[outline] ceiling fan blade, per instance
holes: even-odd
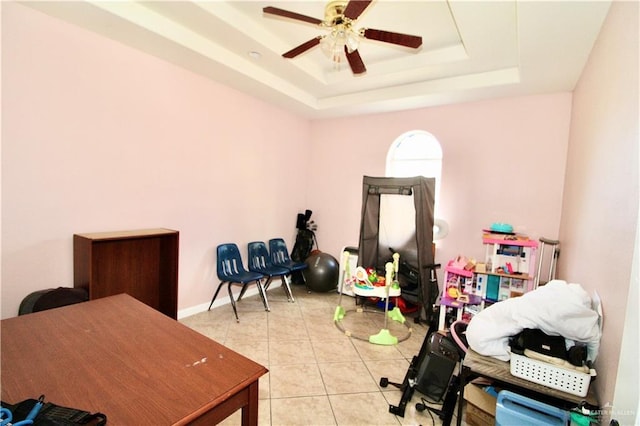
[[[343,13],[345,17],[346,17],[352,20],[356,20],[369,5],[373,0],[351,0],[347,5]]]
[[[263,8],[263,13],[275,15],[305,22],[318,25],[322,23],[322,20],[293,12],[278,8],[269,6]]]
[[[361,74],[366,72],[366,68],[357,50],[354,50],[350,53],[345,45],[345,54],[349,64],[354,75],[355,74]]]
[[[282,56],[286,58],[293,58],[297,56],[318,45],[323,37],[319,36],[312,39],[298,46],[283,54]]]
[[[423,37],[392,32],[382,30],[370,29],[364,29],[363,34],[365,38],[413,48],[419,48],[422,44],[422,38]]]

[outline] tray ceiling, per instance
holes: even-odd
[[[122,1],[24,2],[29,6],[135,48],[309,118],[317,118],[407,109],[510,96],[573,91],[610,6],[610,1],[406,1],[376,0],[368,7],[356,22],[355,28],[371,28],[422,36],[423,45],[417,50],[369,40],[361,40],[358,50],[367,68],[366,74],[354,76],[346,62],[336,65],[317,47],[293,59],[282,58],[283,53],[318,35],[327,34],[327,30],[311,24],[263,14],[262,7],[273,6],[320,19],[324,18],[325,1],[172,1],[140,2]]]

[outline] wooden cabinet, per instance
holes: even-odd
[[[91,300],[122,293],[126,293],[144,303],[172,318],[177,319],[177,296],[179,232],[163,228],[128,231],[74,234],[74,287],[82,287],[87,289]]]

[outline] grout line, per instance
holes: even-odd
[[[272,315],[272,313],[266,313],[266,352],[267,368],[271,367],[272,361],[272,352],[282,342],[279,340],[275,340],[279,323],[283,321],[301,321],[300,326],[304,328],[306,335],[296,339],[287,339],[282,341],[297,340],[308,342],[313,354],[313,363],[319,371],[324,391],[324,395],[303,395],[292,397],[273,397],[273,382],[270,377],[268,385],[269,403],[264,409],[268,410],[268,420],[270,425],[274,424],[272,400],[285,400],[299,398],[309,398],[315,396],[322,396],[327,399],[335,424],[339,426],[337,413],[331,398],[340,398],[347,395],[378,394],[386,401],[385,393],[378,385],[378,389],[364,392],[353,392],[333,394],[329,394],[326,381],[320,369],[320,364],[329,364],[335,361],[320,362],[318,357],[319,343],[322,344],[323,339],[315,332],[312,337],[312,330],[321,312],[327,311],[327,318],[335,329],[335,336],[326,335],[328,340],[337,340],[346,338],[335,325],[332,318],[333,311],[328,308],[333,300],[333,309],[337,304],[337,293],[335,299],[321,299],[324,295],[315,296],[306,292],[303,288],[298,290],[294,284],[291,289],[295,299],[295,307],[291,313],[300,314],[289,318],[289,311],[285,316]],[[412,357],[405,355],[410,349],[403,352],[396,347],[400,358],[389,359],[384,357],[377,359],[374,353],[373,358],[365,360],[364,357],[371,358],[367,351],[359,351],[354,338],[348,338],[349,344],[354,353],[352,362],[361,362],[366,368],[367,372],[377,385],[373,371],[367,366],[367,362],[376,362],[381,361],[396,362],[401,360],[409,365]],[[234,339],[233,332],[235,324],[235,319],[232,313],[227,318],[227,325],[225,329],[223,342],[234,340],[239,342],[244,341],[250,343],[252,339],[250,335]],[[246,301],[250,309],[243,314],[255,313],[252,298],[258,298],[258,294],[243,298],[239,305]],[[417,324],[412,331],[410,339],[426,339],[422,332],[416,332]],[[230,306],[222,306],[218,308],[212,308],[212,312],[230,310]],[[390,423],[403,424],[403,419],[394,416],[394,420],[389,419]],[[271,307],[277,309],[280,301],[277,297]],[[418,417],[414,420],[430,423],[430,419]],[[290,302],[286,302],[286,309],[294,308]],[[261,404],[265,404],[265,399],[261,399]],[[436,418],[436,426],[441,423]],[[267,417],[267,413],[263,413],[263,417]],[[247,321],[247,325],[251,325],[251,322]],[[404,346],[411,349],[413,346]],[[339,359],[334,362],[343,362]]]

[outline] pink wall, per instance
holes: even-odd
[[[580,283],[590,291],[598,291],[603,302],[605,321],[598,366],[604,373],[596,382],[601,404],[613,403],[621,341],[624,332],[634,334],[635,365],[620,366],[622,375],[635,385],[635,393],[628,389],[622,391],[638,397],[638,343],[637,317],[638,299],[629,301],[632,263],[639,260],[633,256],[638,216],[638,146],[639,142],[638,25],[638,2],[614,2],[588,63],[575,90],[560,237],[563,245],[559,270],[568,280]],[[635,324],[624,325],[627,302],[635,312]],[[621,420],[619,410],[613,417],[618,417],[622,424],[631,424]]]
[[[319,227],[318,238],[321,249],[338,257],[343,245],[358,245],[362,182],[362,175],[384,176],[387,151],[394,140],[408,130],[418,129],[430,132],[439,140],[443,149],[443,171],[439,215],[450,224],[449,236],[438,242],[436,261],[444,264],[458,254],[484,259],[481,230],[494,222],[506,222],[535,239],[541,236],[558,238],[571,104],[571,94],[558,94],[496,100],[386,114],[313,122],[312,129],[310,192],[310,207],[314,210]]]
[[[283,236],[292,244],[296,214],[306,207],[305,159],[308,155],[309,122],[167,63],[14,3],[2,4],[2,108],[2,318],[16,315],[20,301],[30,292],[45,288],[73,285],[72,237],[74,233],[165,227],[180,230],[179,309],[208,303],[217,285],[214,250],[217,244],[233,240],[245,253],[247,241]]]
[[[438,260],[444,262],[458,254],[481,258],[480,229],[495,221],[506,221],[533,236],[557,237],[558,228],[570,110],[571,94],[537,96],[310,123],[161,61],[16,4],[6,3],[3,8],[3,107],[3,317],[15,315],[20,299],[33,290],[72,283],[71,237],[73,233],[167,226],[181,231],[179,308],[183,309],[206,303],[215,283],[213,265],[215,244],[229,240],[244,243],[283,234],[292,243],[294,215],[305,208],[313,209],[321,249],[338,257],[342,245],[357,244],[360,215],[361,175],[383,175],[387,148],[396,137],[411,129],[426,129],[440,140],[445,155],[440,213],[451,225],[449,237],[439,243]],[[310,179],[307,193],[304,176]]]

